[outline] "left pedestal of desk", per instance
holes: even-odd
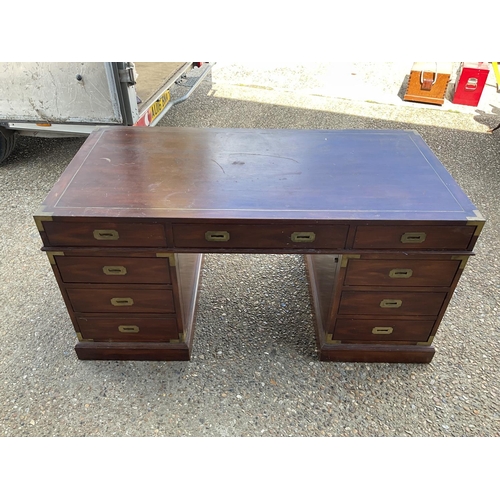
[[[202,254],[177,254],[168,251],[164,224],[153,222],[114,222],[101,219],[91,220],[52,220],[45,216],[34,216],[48,257],[78,338],[75,350],[80,360],[133,360],[186,361],[190,359],[194,333],[194,320],[202,258]]]

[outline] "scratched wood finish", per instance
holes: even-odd
[[[94,132],[74,158],[44,202],[44,210],[56,216],[72,216],[122,218],[212,219],[299,220],[418,220],[465,221],[467,216],[474,216],[474,206],[417,133],[394,130],[283,130],[113,127]]]
[[[434,249],[445,250],[450,249],[463,250],[467,249],[475,230],[475,226],[430,226],[408,227],[408,225],[394,226],[384,227],[383,231],[379,226],[370,226],[358,227],[353,247],[357,249],[406,249],[421,250]],[[412,233],[422,237],[423,241],[416,243],[409,241],[403,241],[405,235],[411,237]]]
[[[109,256],[103,257],[86,257],[56,256],[55,259],[64,282],[69,283],[117,283],[124,284],[143,283],[166,284],[171,284],[170,268],[168,259]]]
[[[435,353],[435,348],[431,346],[389,345],[363,344],[340,344],[326,347],[320,351],[320,361],[352,362],[383,363],[430,363]]]
[[[335,339],[344,340],[349,340],[368,341],[377,343],[383,341],[397,341],[424,342],[428,340],[434,326],[434,320],[401,320],[392,318],[382,320],[378,319],[360,319],[354,318],[348,319],[342,318],[337,320],[334,329],[334,335]],[[384,329],[390,333],[374,333],[374,329]]]
[[[317,225],[300,223],[292,224],[262,224],[258,225],[246,224],[211,223],[213,224],[173,224],[174,246],[181,248],[241,248],[268,249],[274,247],[288,249],[325,249],[344,248],[349,226],[344,224],[338,225]],[[218,233],[225,233],[228,239],[227,241],[207,241],[206,233],[211,231]],[[300,241],[301,237],[305,241]]]
[[[160,343],[146,342],[80,342],[75,346],[75,350],[79,359],[84,360],[114,360],[155,361],[190,361],[190,351],[185,344]]]
[[[447,293],[408,292],[394,291],[384,291],[369,292],[363,291],[343,291],[341,297],[339,310],[339,314],[347,314],[386,315],[426,315],[433,316],[438,315]],[[393,302],[398,300],[401,301],[401,305],[394,308],[381,306],[383,301]]]
[[[432,341],[483,224],[481,215],[418,134],[411,131],[385,130],[277,130],[114,127],[93,132],[48,195],[36,217],[45,251],[54,252],[50,260],[73,324],[84,340],[75,347],[79,359],[188,360],[192,349],[202,256],[203,252],[308,253],[306,258],[316,322],[318,352],[321,360],[381,362],[430,362],[435,351],[432,346],[417,343]],[[101,269],[107,265],[127,267],[126,275],[105,276]],[[413,275],[407,279],[393,279],[388,272],[411,268]],[[397,308],[380,308],[381,300],[402,300]],[[122,325],[139,327],[140,332],[115,332]],[[133,299],[133,304],[113,305],[111,299]],[[378,328],[393,328],[391,333],[383,336]]]
[[[114,221],[98,222],[82,222],[74,221],[70,222],[50,221],[44,224],[45,231],[49,236],[49,240],[48,244],[52,246],[88,246],[92,247],[96,246],[103,247],[161,247],[167,244],[164,227],[160,224],[150,224],[144,223],[138,224],[122,223],[118,223]],[[94,234],[95,231],[107,232],[114,230],[116,239],[98,239]]]
[[[71,302],[75,311],[80,312],[89,312],[112,313],[122,312],[133,313],[174,313],[175,311],[173,294],[172,290],[153,289],[146,288],[144,289],[125,287],[109,288],[68,288],[67,292]],[[114,306],[113,301],[118,304]]]
[[[123,315],[119,316],[108,317],[100,315],[100,317],[80,316],[77,318],[80,328],[80,332],[83,339],[89,339],[95,342],[168,342],[173,339],[179,339],[179,332],[176,317],[151,317]]]
[[[439,286],[447,287],[451,285],[461,262],[457,260],[425,260],[407,259],[377,260],[352,259],[348,262],[344,284],[348,286],[364,286],[368,285],[385,286],[424,287]]]

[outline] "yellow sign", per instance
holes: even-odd
[[[164,109],[170,100],[170,92],[168,89],[149,107],[150,117],[150,122],[154,121],[161,113]]]

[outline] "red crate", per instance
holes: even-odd
[[[452,102],[455,104],[460,104],[472,106],[477,106],[480,100],[489,72],[489,67],[487,62],[465,62],[460,64],[459,75],[456,81],[454,95]]]

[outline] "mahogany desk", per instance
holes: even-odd
[[[75,348],[79,359],[189,360],[194,337],[196,299],[203,253],[305,253],[316,323],[318,352],[321,361],[430,362],[435,352],[431,344],[464,267],[485,220],[416,132],[389,130],[284,130],[112,127],[92,133],[48,195],[35,220],[79,340]]]

